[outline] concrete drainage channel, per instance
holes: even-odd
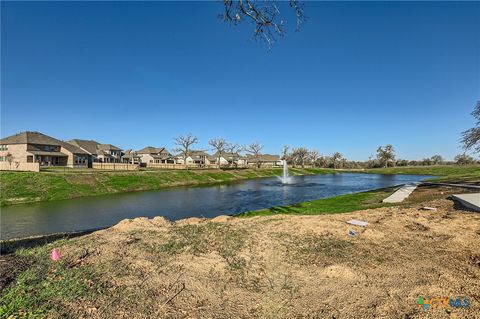
[[[404,201],[419,185],[434,186],[442,186],[462,188],[480,190],[480,186],[478,185],[461,184],[445,183],[412,183],[410,184],[405,184],[392,194],[383,200],[382,202],[387,203],[399,203]],[[472,210],[476,211],[480,211],[480,193],[470,193],[468,194],[464,194],[452,195],[451,198],[465,207]]]

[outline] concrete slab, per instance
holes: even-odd
[[[369,223],[364,221],[353,219],[346,222],[349,224],[351,224],[356,226],[365,227],[369,225]]]
[[[399,189],[388,197],[383,200],[384,203],[397,203],[401,202],[406,198],[416,189],[419,184],[420,183],[414,183],[410,184],[406,184]]]
[[[452,195],[452,198],[456,201],[460,203],[464,206],[475,211],[479,211],[480,213],[480,193],[472,193],[470,194],[464,194]]]

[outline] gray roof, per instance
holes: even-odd
[[[148,146],[136,152],[139,154],[156,154],[160,153],[165,150],[168,154],[168,151],[164,148],[166,147],[156,147]]]
[[[281,160],[279,155],[263,154],[259,154],[258,159],[253,155],[249,154],[247,156],[247,160],[250,162],[258,162],[256,161],[263,162],[277,162]]]
[[[96,147],[100,150],[109,150],[107,151],[114,150],[121,150],[120,148],[115,146],[111,144],[100,144]]]
[[[222,152],[221,157],[226,158],[237,158],[241,156],[237,153]],[[219,156],[219,152],[217,151],[216,153],[211,156],[218,158],[217,157]]]
[[[10,145],[13,144],[28,144],[49,145],[53,145],[60,146],[73,153],[78,154],[88,154],[84,151],[76,146],[51,137],[39,132],[30,131],[26,131],[1,139],[0,144]]]
[[[97,146],[101,144],[93,140],[88,140],[74,139],[67,142],[82,149],[86,151],[91,154],[96,154],[97,150]]]

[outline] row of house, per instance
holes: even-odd
[[[37,163],[41,166],[91,167],[93,163],[126,163],[147,166],[157,164],[178,164],[202,166],[220,165],[225,166],[279,166],[283,163],[278,155],[263,154],[258,156],[247,155],[243,156],[237,153],[216,153],[212,155],[200,150],[193,150],[186,154],[182,153],[173,155],[164,147],[156,147],[148,146],[137,151],[131,150],[124,150],[111,144],[103,144],[93,140],[74,139],[67,141],[62,141],[39,132],[26,131],[4,138],[0,139],[0,162],[31,163]]]

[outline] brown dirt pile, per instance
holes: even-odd
[[[75,317],[94,318],[385,318],[479,318],[480,308],[480,214],[457,210],[449,200],[436,200],[421,205],[436,207],[438,211],[422,211],[419,207],[403,208],[391,207],[343,214],[307,216],[282,215],[241,219],[222,216],[212,220],[190,219],[174,224],[160,218],[126,220],[109,229],[71,240],[73,244],[64,247],[66,256],[73,259],[87,249],[95,252],[87,256],[82,264],[95,265],[104,288],[94,302],[65,305]],[[468,297],[472,305],[467,309],[445,307],[423,311],[416,303],[419,296],[432,297]],[[344,222],[353,218],[371,223],[365,228],[351,226]],[[348,235],[349,228],[358,232],[354,238]]]

